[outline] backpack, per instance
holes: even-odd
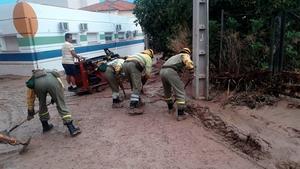
[[[32,75],[31,78],[27,81],[26,82],[26,86],[31,89],[34,89],[35,81],[34,77]]]

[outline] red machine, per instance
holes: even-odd
[[[95,91],[99,91],[103,90],[106,86],[108,84],[103,72],[97,71],[97,70],[99,62],[106,62],[112,59],[113,58],[119,57],[119,55],[112,52],[108,49],[104,49],[106,55],[99,56],[94,58],[84,60],[80,60],[76,66],[78,67],[79,73],[75,78],[76,78],[76,84],[79,89],[75,93],[78,94],[92,93]]]

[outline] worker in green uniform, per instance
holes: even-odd
[[[175,110],[173,106],[174,102],[172,98],[172,88],[175,93],[175,98],[177,106],[176,116],[178,121],[180,121],[186,119],[187,115],[185,112],[186,107],[186,103],[185,94],[184,84],[180,78],[179,74],[184,68],[188,70],[190,72],[191,76],[194,72],[194,68],[193,63],[191,59],[191,52],[189,48],[183,48],[178,54],[171,57],[164,63],[160,71],[160,74],[163,85],[165,97],[165,99],[167,103],[169,111],[169,113],[173,112]]]
[[[121,79],[122,77],[122,67],[125,60],[122,58],[117,58],[119,59],[115,59],[107,63],[101,63],[99,67],[98,68],[99,71],[104,72],[105,72],[105,77],[106,77],[110,87],[112,91],[112,99],[113,103],[112,104],[112,108],[120,108],[124,106],[121,103],[121,101],[119,91],[119,86],[123,87]]]
[[[27,119],[30,120],[34,118],[35,113],[34,108],[34,102],[37,95],[39,102],[39,115],[41,123],[42,123],[43,131],[44,132],[50,131],[53,127],[53,125],[48,123],[50,117],[47,106],[46,99],[48,93],[52,97],[52,101],[56,103],[56,107],[64,123],[69,130],[71,136],[75,136],[81,133],[80,129],[74,126],[72,118],[70,112],[66,106],[64,99],[64,92],[63,94],[64,89],[63,84],[58,73],[55,71],[50,71],[42,69],[33,70],[33,74],[30,79],[26,83],[28,88],[27,93],[27,98],[28,114]]]
[[[129,114],[140,114],[144,113],[138,109],[143,105],[140,95],[142,88],[142,87],[150,77],[152,68],[152,59],[154,55],[153,50],[151,49],[147,49],[140,53],[129,56],[127,58],[124,64],[123,65],[123,70],[125,73],[125,75],[129,80],[131,84],[133,92],[132,93],[130,99],[130,107],[131,111],[129,111]]]

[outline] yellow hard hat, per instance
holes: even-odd
[[[191,55],[191,50],[188,48],[184,48],[182,49],[181,49],[179,53],[185,53]]]
[[[154,55],[154,53],[152,49],[147,49],[142,52],[141,53],[149,55],[152,59]]]

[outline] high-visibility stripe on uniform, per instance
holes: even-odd
[[[113,92],[112,95],[112,99],[117,99],[119,97],[119,93],[117,92]]]
[[[139,101],[139,95],[133,94],[131,94],[130,102],[131,101]]]
[[[172,97],[168,97],[170,98],[165,98],[165,101],[169,101],[172,100]]]
[[[179,104],[185,104],[185,101],[181,100],[177,100],[176,103]]]
[[[41,117],[44,116],[48,115],[49,113],[50,112],[47,112],[43,113],[39,113],[39,114]]]
[[[64,115],[62,118],[64,119],[71,118],[71,115]]]
[[[64,85],[62,81],[58,76],[57,79],[60,83],[62,86],[63,89],[64,87]]]

